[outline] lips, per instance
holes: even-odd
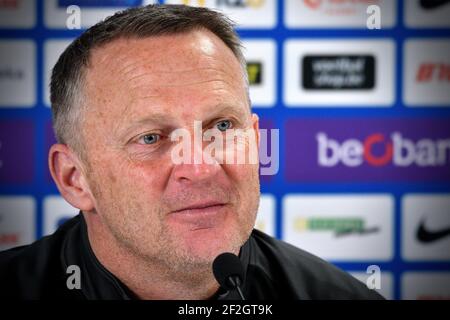
[[[189,231],[207,230],[207,229],[211,230],[218,227],[222,227],[224,225],[228,212],[226,203],[214,201],[209,201],[188,205],[171,212],[168,216],[169,221],[176,224],[175,225],[187,227]]]
[[[207,211],[220,209],[221,207],[225,206],[225,203],[217,201],[205,201],[201,202],[182,207],[182,208],[172,211],[172,213],[188,213],[205,212]]]

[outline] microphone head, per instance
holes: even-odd
[[[232,290],[236,288],[236,283],[233,281],[229,281],[230,277],[238,277],[240,282],[243,283],[244,273],[243,267],[239,258],[235,254],[226,252],[221,254],[214,259],[212,267],[214,275],[216,279],[221,286],[227,290]]]

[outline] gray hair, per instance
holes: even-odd
[[[221,39],[232,51],[241,65],[248,91],[248,82],[246,70],[246,62],[241,50],[242,46],[238,36],[234,29],[234,23],[221,13],[207,8],[181,5],[149,5],[142,7],[136,7],[118,12],[88,29],[68,46],[59,58],[52,72],[50,87],[50,95],[53,125],[57,141],[70,146],[82,156],[84,149],[79,137],[82,134],[79,129],[81,110],[85,104],[83,94],[84,81],[89,62],[90,55],[92,50],[120,38],[137,38],[186,33],[194,30],[203,29],[209,30]]]

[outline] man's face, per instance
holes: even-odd
[[[209,264],[219,254],[226,251],[237,253],[253,228],[259,201],[258,164],[174,164],[170,153],[176,142],[170,141],[170,132],[182,127],[193,133],[194,121],[202,121],[203,130],[214,128],[258,129],[257,117],[250,114],[243,75],[237,59],[221,40],[208,31],[194,31],[186,34],[139,39],[119,39],[94,51],[86,78],[86,92],[87,109],[82,127],[88,166],[87,178],[94,197],[96,211],[100,219],[121,245],[144,259],[162,262],[174,268]]]

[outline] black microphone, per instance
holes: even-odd
[[[235,255],[231,253],[226,252],[221,254],[214,259],[212,267],[214,275],[221,287],[227,290],[237,290],[242,300],[246,300],[241,290],[240,285],[243,283],[244,273],[243,267],[239,258]]]

